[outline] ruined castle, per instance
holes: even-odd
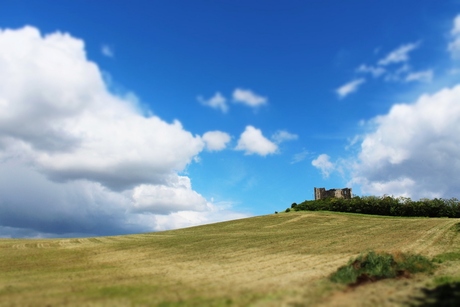
[[[314,191],[315,200],[318,200],[328,198],[338,198],[351,199],[352,197],[352,188],[334,189],[327,190],[324,188],[316,188],[315,186]]]

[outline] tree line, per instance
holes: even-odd
[[[307,211],[330,211],[356,213],[391,216],[416,217],[439,217],[460,218],[460,202],[457,198],[445,199],[440,198],[428,199],[424,198],[416,201],[406,197],[398,197],[386,196],[382,197],[370,196],[364,196],[362,197],[356,196],[350,199],[332,198],[328,198],[320,200],[307,200],[299,204],[293,203],[290,208],[285,209],[287,213],[291,210],[298,211],[306,210]]]

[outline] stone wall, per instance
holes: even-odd
[[[352,197],[352,188],[334,189],[327,190],[324,188],[316,188],[315,186],[314,190],[315,200],[318,200],[326,198],[338,198],[351,199]]]

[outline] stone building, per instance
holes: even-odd
[[[318,200],[328,198],[338,198],[351,199],[352,197],[352,188],[334,189],[327,190],[324,188],[316,188],[315,186],[314,191],[315,200]]]

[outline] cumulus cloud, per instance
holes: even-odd
[[[61,234],[113,234],[157,229],[153,213],[171,214],[182,211],[206,210],[207,206],[202,196],[192,190],[189,179],[177,175],[207,146],[218,146],[185,130],[179,121],[169,123],[156,116],[142,116],[132,95],[118,96],[109,92],[98,66],[87,59],[83,41],[68,34],[57,32],[43,36],[36,28],[28,26],[17,30],[0,30],[0,170],[3,187],[7,187],[12,174],[24,174],[14,182],[12,188],[4,188],[0,202],[0,226],[21,233],[27,228],[30,233]],[[164,202],[165,195],[172,195],[169,205]]]
[[[353,182],[361,185],[362,192],[377,195],[387,194],[402,195],[416,198],[427,197],[460,197],[459,189],[460,183],[460,127],[459,123],[460,117],[460,84],[452,88],[445,88],[431,95],[422,95],[415,103],[397,104],[392,107],[388,114],[376,117],[371,122],[373,128],[370,133],[363,136],[358,157],[358,162],[354,165]]]
[[[156,185],[142,184],[133,189],[134,211],[139,212],[147,212],[157,214],[168,214],[172,212],[185,211],[205,211],[207,208],[207,202],[204,197],[192,189],[191,183],[189,178],[185,176],[173,176],[171,181],[163,185]]]
[[[235,149],[238,150],[245,151],[245,155],[257,154],[263,156],[276,153],[278,149],[277,145],[268,139],[264,137],[260,129],[258,129],[252,126],[246,126],[245,131],[241,135],[238,141],[237,145]]]
[[[279,144],[286,141],[297,140],[299,135],[293,134],[285,130],[278,130],[272,135],[271,139],[277,144]]]
[[[449,44],[448,46],[448,50],[451,54],[452,58],[456,59],[460,58],[460,15],[457,15],[454,20],[453,23],[453,27],[451,31],[452,40]]]
[[[267,98],[254,93],[253,91],[246,89],[242,89],[238,88],[234,90],[233,95],[233,101],[237,103],[241,103],[250,107],[258,107],[267,104]]]
[[[129,213],[132,201],[129,193],[126,195],[112,191],[98,183],[85,180],[78,180],[71,182],[61,183],[48,180],[44,175],[27,165],[18,163],[18,161],[10,159],[9,161],[2,160],[0,164],[0,219],[1,230],[0,236],[9,237],[74,236],[97,236],[150,231],[155,229],[155,224],[151,221],[139,222],[139,216]]]
[[[334,164],[330,161],[330,156],[326,154],[322,154],[312,161],[312,165],[320,170],[322,174],[323,178],[328,178],[330,174],[335,168]]]
[[[223,221],[239,219],[248,217],[248,215],[231,210],[232,205],[229,203],[223,202],[225,203],[208,203],[207,210],[202,212],[196,211],[181,211],[172,213],[168,215],[155,215],[155,224],[158,230],[162,230],[182,228],[194,225],[200,225]]]
[[[337,95],[338,93],[339,98],[344,98],[350,94],[356,91],[359,87],[361,85],[366,82],[364,78],[359,78],[361,79],[356,79],[350,82],[345,84],[337,89],[336,90]]]
[[[403,45],[389,53],[388,55],[380,60],[379,60],[378,64],[383,66],[396,63],[407,62],[409,59],[409,53],[419,47],[420,43],[416,42],[417,43],[411,43]]]
[[[219,92],[216,92],[215,95],[207,100],[202,97],[203,96],[198,96],[197,99],[202,105],[208,106],[215,109],[220,109],[225,114],[228,110],[228,106],[226,102],[226,98]]]
[[[224,132],[218,131],[210,131],[205,133],[202,137],[202,138],[206,145],[206,148],[210,151],[219,151],[225,149],[227,145],[230,141],[231,139],[230,135]]]
[[[102,45],[101,50],[101,52],[104,56],[112,58],[114,57],[114,52],[112,48],[110,46],[106,45]]]

